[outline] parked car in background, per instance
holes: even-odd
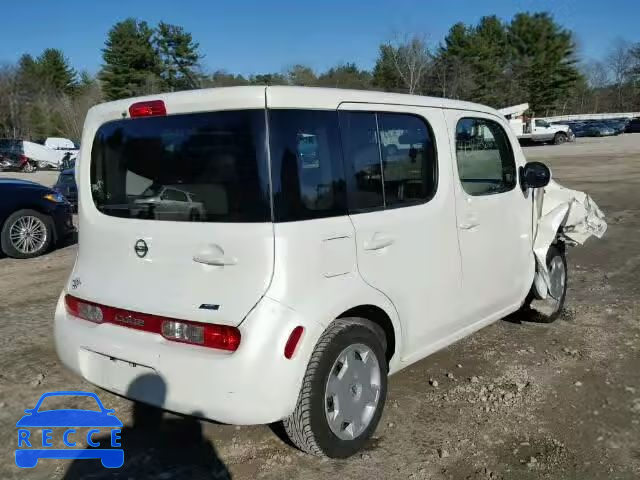
[[[589,125],[595,130],[595,136],[610,136],[617,135],[616,130],[612,127],[603,122],[594,122]]]
[[[70,169],[64,170],[60,173],[56,182],[52,188],[66,198],[75,211],[77,208],[77,188],[75,178],[75,167]]]
[[[631,120],[627,125],[625,129],[626,133],[640,133],[640,117],[636,117]]]
[[[52,148],[35,142],[23,141],[23,147],[25,155],[36,162],[39,169],[53,168],[54,169],[60,169],[64,158],[75,157],[78,151],[75,147],[73,149],[63,148]]]
[[[179,188],[181,186],[166,186],[154,184],[147,188],[139,197],[135,199],[131,208],[131,215],[136,217],[145,218],[151,218],[159,220],[187,220],[196,221],[205,217],[203,205],[201,202],[195,201],[193,193]]]
[[[23,141],[18,139],[0,139],[0,169],[7,170],[16,170],[28,173],[33,172],[37,170],[37,163],[25,155]]]
[[[24,180],[0,178],[0,245],[2,252],[8,256],[21,259],[35,257],[44,253],[52,246],[68,238],[75,230],[72,220],[71,206],[61,194],[52,189],[36,183]]]

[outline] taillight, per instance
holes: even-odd
[[[75,297],[66,294],[65,298],[65,302],[67,310],[70,314],[79,318],[100,324],[104,322],[104,317],[102,307],[93,303],[83,301]]]
[[[241,336],[240,331],[236,327],[203,323],[169,318],[155,315],[137,312],[101,305],[79,299],[70,295],[65,295],[66,310],[73,316],[96,323],[108,323],[134,329],[162,335],[167,340],[234,352],[239,347]]]
[[[155,100],[151,101],[138,102],[133,104],[129,107],[129,113],[132,118],[142,117],[157,116],[162,116],[166,115],[166,108],[164,102],[161,100]]]
[[[284,355],[286,359],[291,359],[295,351],[301,337],[303,333],[304,329],[302,326],[298,326],[293,329],[285,345],[284,351]]]
[[[238,329],[233,327],[219,325],[203,324],[174,320],[164,320],[162,324],[162,336],[169,340],[215,348],[231,351],[237,350],[240,342],[240,333]]]

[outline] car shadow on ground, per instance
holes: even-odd
[[[63,479],[103,478],[124,479],[193,478],[223,480],[231,479],[231,474],[218,456],[213,444],[203,436],[200,421],[194,417],[182,417],[166,418],[162,410],[136,402],[133,412],[132,425],[123,427],[121,431],[121,447],[124,452],[124,464],[121,468],[106,469],[99,460],[78,459],[73,461]],[[154,392],[164,398],[166,391],[166,385],[160,376],[147,374],[137,378],[128,389],[127,396],[140,389]],[[100,442],[102,447],[109,446],[111,439],[110,433],[100,436],[95,436],[92,440]]]

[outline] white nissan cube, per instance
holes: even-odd
[[[77,175],[79,199],[79,245],[77,259],[55,312],[55,341],[61,362],[91,383],[146,405],[232,424],[262,424],[281,421],[294,444],[308,453],[345,458],[359,450],[376,429],[385,403],[388,375],[529,304],[536,295],[533,243],[536,227],[535,190],[549,183],[550,172],[542,163],[526,163],[517,140],[503,116],[489,107],[465,102],[389,93],[294,87],[251,86],[180,92],[106,103],[91,108],[85,123]],[[563,243],[556,240],[547,252],[549,321],[555,319],[565,301],[567,272]],[[151,376],[163,385],[163,389],[139,387],[138,379]]]

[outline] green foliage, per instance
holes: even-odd
[[[532,111],[536,114],[543,115],[557,107],[575,86],[580,76],[576,67],[575,46],[571,32],[562,28],[546,13],[522,13],[515,16],[508,28],[508,43],[510,52],[511,72],[512,77],[523,92],[523,98],[527,98]]]
[[[44,88],[49,89],[54,92],[59,93],[73,93],[77,86],[77,73],[70,65],[68,60],[64,55],[61,50],[49,48],[44,50],[42,54],[36,59],[36,68],[40,79],[43,83]]]
[[[211,87],[224,87],[239,86],[248,85],[249,82],[244,76],[231,74],[223,70],[216,70],[210,77],[210,78],[203,82],[204,86]]]
[[[319,76],[317,82],[319,86],[328,87],[354,89],[370,89],[372,85],[372,74],[365,70],[361,70],[353,63],[346,63],[331,68],[327,71]]]
[[[403,88],[403,83],[394,61],[394,56],[397,52],[393,46],[388,44],[384,44],[379,46],[379,55],[374,68],[372,78],[372,83],[374,86],[387,91],[401,91]]]
[[[303,65],[297,64],[299,65],[295,65],[289,69],[286,75],[288,83],[292,85],[303,86],[315,86],[318,80],[314,71],[310,67]]]
[[[288,83],[287,78],[283,74],[277,73],[268,73],[264,74],[251,75],[249,78],[249,84],[254,85],[287,85]]]
[[[176,91],[197,88],[200,83],[197,69],[201,56],[198,51],[199,44],[193,41],[191,34],[185,31],[183,27],[160,22],[158,26],[154,41],[159,53],[160,63],[160,74],[168,91]]]
[[[104,64],[99,76],[102,83],[105,97],[110,100],[124,98],[146,93],[153,93],[161,89],[161,61],[160,56],[152,44],[153,30],[146,22],[129,18],[114,25],[108,34],[103,51]]]

